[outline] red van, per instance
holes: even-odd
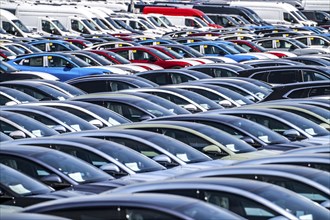
[[[218,28],[222,28],[223,27],[217,24],[216,24],[203,12],[197,9],[188,8],[168,7],[151,7],[148,6],[143,8],[143,14],[148,14],[152,13],[159,14],[174,16],[190,16],[197,17],[201,19],[210,27]]]

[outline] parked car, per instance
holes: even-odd
[[[71,190],[75,190],[93,193],[99,193],[123,185],[124,183],[119,181],[115,182],[113,177],[93,166],[83,161],[72,156],[56,150],[27,145],[21,146],[9,144],[5,146],[2,143],[1,147],[0,158],[1,163],[17,170],[48,185],[57,190],[66,188],[70,188]]]
[[[151,118],[171,115],[175,114],[166,109],[155,104],[147,100],[134,96],[124,94],[108,93],[92,93],[94,94],[89,94],[75,97],[70,100],[88,102],[102,106],[114,111],[128,119],[134,122],[146,120]]]
[[[179,178],[188,178],[231,177],[243,179],[249,179],[274,184],[290,190],[320,204],[329,200],[330,195],[329,184],[330,175],[328,172],[301,166],[287,165],[264,165],[252,165],[238,166],[224,167],[220,169],[218,168],[200,171],[196,171],[179,176]]]
[[[0,181],[1,185],[0,188],[2,192],[1,205],[11,205],[15,206],[24,207],[43,202],[58,199],[71,197],[78,196],[86,195],[89,193],[82,193],[84,192],[65,190],[57,191],[38,181],[10,167],[0,163]]]
[[[1,128],[0,126],[0,131],[14,139],[27,138],[33,138],[46,136],[50,136],[59,134],[59,133],[43,124],[42,123],[23,115],[16,113],[4,111],[1,111],[0,120]]]
[[[275,109],[251,108],[242,108],[238,109],[231,109],[221,110],[221,114],[227,114],[242,117],[258,123],[269,128],[278,133],[288,138],[293,141],[297,140],[301,141],[305,141],[309,143],[316,144],[325,144],[329,142],[330,133],[326,129],[311,121],[293,113]]]
[[[88,75],[111,73],[106,69],[90,67],[90,65],[83,61],[69,54],[63,53],[46,52],[44,53],[40,53],[32,54],[21,56],[15,59],[8,61],[9,64],[16,68],[20,70],[45,72],[54,75],[62,81],[68,80],[72,78]]]
[[[50,86],[46,85],[42,83],[38,83],[37,81],[19,80],[14,80],[10,81],[0,82],[0,86],[11,88],[25,93],[35,98],[40,101],[43,100],[65,100],[71,97],[67,94],[61,91]]]
[[[290,99],[303,98],[314,97],[330,95],[329,85],[329,81],[327,80],[322,80],[324,81],[303,82],[297,83],[293,83],[282,85],[275,86],[272,88],[273,90],[268,96],[263,99],[263,101],[268,101],[280,99]]]
[[[158,65],[166,69],[174,68],[176,69],[191,66],[197,63],[192,64],[191,62],[180,60],[170,58],[170,57],[163,53],[155,49],[149,47],[143,46],[139,46],[141,47],[134,46],[136,47],[125,47],[110,49],[110,51],[114,52],[127,59],[134,63],[150,63]]]
[[[271,155],[276,153],[267,150],[259,151],[242,141],[235,138],[228,134],[210,126],[191,122],[173,121],[164,121],[146,122],[135,123],[117,126],[109,129],[121,128],[122,129],[137,129],[145,131],[150,131],[166,135],[174,138],[189,145],[194,148],[206,154],[212,158],[237,159],[242,159],[252,157],[261,157],[265,155]]]
[[[68,112],[62,110],[44,106],[20,105],[16,105],[14,106],[0,107],[0,111],[8,111],[18,113],[29,117],[42,123],[50,128],[55,130],[60,133],[69,132],[74,132],[84,130],[94,130],[98,128],[84,120]]]
[[[122,90],[127,89],[147,87],[152,87],[157,86],[157,85],[150,81],[139,78],[141,77],[129,76],[117,76],[113,77],[112,75],[108,75],[106,76],[102,76],[94,77],[96,76],[86,77],[82,77],[76,78],[65,82],[88,93],[105,92],[109,92]]]
[[[151,121],[162,121],[166,120],[177,121],[185,121],[198,123],[206,125],[213,127],[230,134],[234,137],[242,140],[259,150],[261,149],[265,149],[283,151],[307,146],[311,145],[298,142],[291,142],[286,138],[267,128],[252,121],[243,118],[232,116],[227,115],[203,114],[196,114],[192,115],[188,115],[176,116],[163,117],[158,119],[154,119]]]
[[[58,101],[45,102],[47,101],[30,103],[28,104],[39,106],[47,106],[63,110],[73,114],[81,118],[95,126],[99,128],[125,123],[130,123],[131,121],[122,116],[117,113],[106,108],[98,105],[86,102],[74,101],[64,101]]]
[[[44,203],[38,206],[32,206],[24,210],[25,213],[51,213],[56,216],[76,219],[91,218],[104,218],[104,216],[113,216],[111,218],[123,220],[128,216],[131,219],[177,219],[175,220],[202,219],[218,220],[233,219],[238,220],[243,219],[235,214],[223,209],[218,208],[212,205],[199,201],[195,199],[178,196],[162,194],[153,194],[134,194],[104,195],[90,196],[77,198],[74,200],[64,200],[57,203]]]
[[[328,217],[328,210],[301,196],[284,188],[267,183],[253,180],[247,180],[239,178],[207,178],[197,179],[192,179],[168,180],[164,182],[145,183],[119,188],[108,193],[110,195],[115,194],[130,193],[134,194],[143,193],[162,193],[187,196],[188,197],[197,198],[222,208],[227,209],[247,219],[267,219],[280,216],[291,219],[297,219],[301,218],[301,209],[309,215],[321,217]],[[259,211],[251,211],[252,207]]]
[[[32,45],[35,47],[36,47],[42,51],[46,52],[50,52],[67,51],[80,50],[80,48],[68,42],[61,40],[36,40],[28,43]]]
[[[285,59],[285,61],[288,60],[299,62],[308,65],[312,65],[319,66],[330,67],[330,61],[325,60],[323,59],[319,59],[316,55],[315,57],[311,56],[298,56],[296,57],[289,57]]]
[[[195,80],[211,78],[207,75],[203,73],[198,72],[198,71],[182,69],[177,69],[179,70],[173,69],[168,69],[164,70],[155,70],[147,71],[135,74],[137,76],[151,81],[161,86],[162,85],[175,84],[192,81]]]
[[[0,105],[5,105],[10,106],[8,105],[13,105],[21,103],[34,102],[35,102],[39,100],[25,93],[18,90],[6,87],[0,86]]]
[[[242,161],[241,161],[234,163],[235,167],[237,165],[241,166],[250,165],[274,164],[286,165],[291,165],[308,167],[317,169],[329,172],[330,170],[330,166],[329,155],[325,154],[310,154],[306,153],[308,154],[289,154],[287,155],[283,154],[276,156],[267,157],[261,158]]]

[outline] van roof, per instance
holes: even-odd
[[[144,7],[143,12],[144,14],[155,13],[167,15],[180,16],[196,16],[201,17],[205,15],[204,12],[201,11],[197,9],[187,8],[169,7],[152,7],[146,6],[148,7]]]

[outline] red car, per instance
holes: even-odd
[[[149,63],[158,65],[166,69],[177,68],[175,69],[182,68],[192,66],[191,62],[189,62],[177,59],[173,59],[165,54],[153,48],[148,47],[144,46],[136,46],[132,47],[125,47],[109,49],[109,51],[110,51],[114,52],[123,57],[129,60],[134,63]]]
[[[163,68],[157,65],[152,64],[140,63],[132,63],[128,60],[113,52],[105,50],[87,50],[89,51],[97,54],[100,55],[113,63],[119,65],[119,64],[135,66],[140,68],[140,71],[144,71],[141,69],[142,67],[145,71],[148,70],[154,70],[163,69]]]
[[[249,52],[264,52],[272,54],[280,58],[295,56],[297,56],[292,53],[283,51],[269,51],[267,50],[263,47],[253,42],[246,40],[229,40],[232,42],[242,47],[248,51]]]

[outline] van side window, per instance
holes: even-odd
[[[59,35],[61,34],[57,31],[59,30],[56,30],[55,26],[48,21],[46,20],[42,20],[42,31],[44,31],[51,34]]]
[[[78,32],[88,34],[88,32],[84,26],[77,20],[73,20],[75,19],[71,20],[71,29]]]

